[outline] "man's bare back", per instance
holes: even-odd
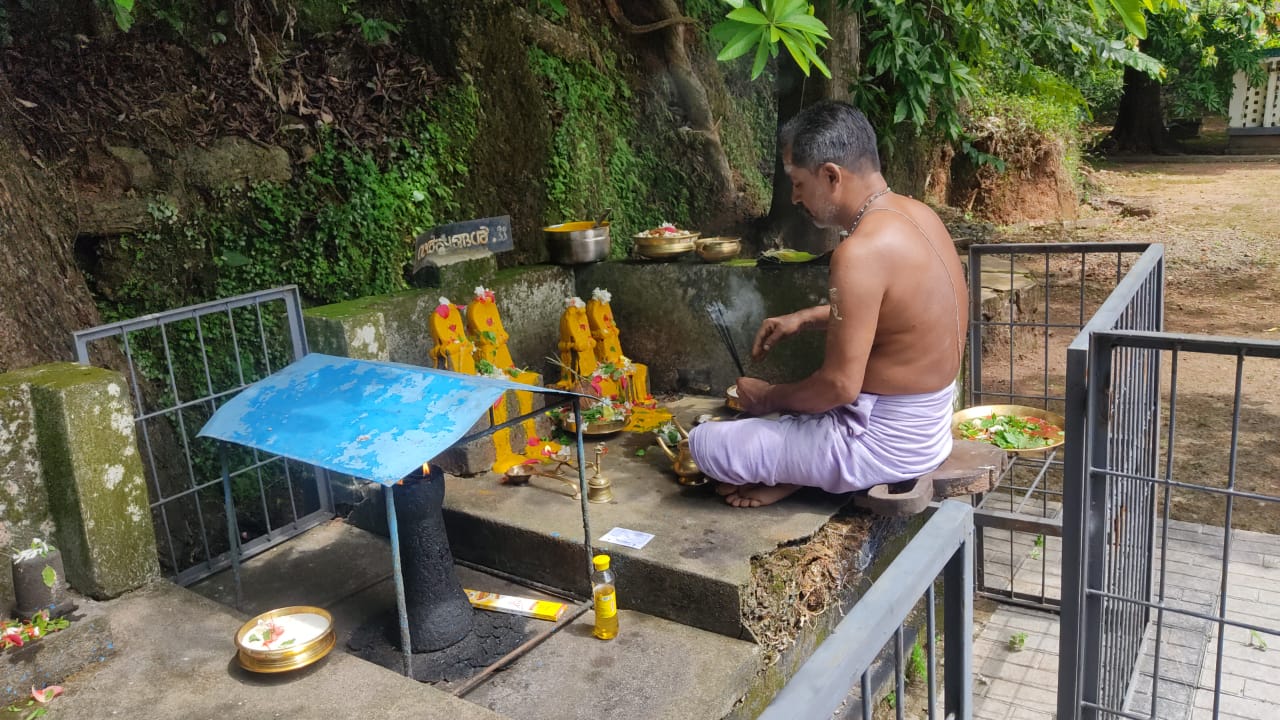
[[[953,383],[960,369],[962,337],[968,321],[968,308],[963,271],[948,231],[931,210],[920,202],[902,196],[888,195],[882,207],[868,211],[856,229],[833,253],[830,287],[871,282],[868,273],[877,272],[885,282],[884,294],[876,320],[874,340],[866,365],[861,391],[879,394],[912,394],[934,391]]]

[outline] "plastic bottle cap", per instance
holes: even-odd
[[[608,569],[610,564],[610,557],[604,554],[600,554],[593,557],[593,566],[598,571],[603,571]]]

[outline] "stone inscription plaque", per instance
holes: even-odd
[[[416,240],[414,258],[414,271],[421,269],[432,256],[438,256],[465,250],[482,249],[492,252],[510,251],[514,246],[511,228],[510,215],[442,225],[422,234]]]

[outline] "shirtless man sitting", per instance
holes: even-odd
[[[806,108],[781,129],[784,168],[793,183],[793,199],[819,226],[846,230],[830,261],[828,303],[763,321],[751,351],[758,360],[779,342],[803,330],[826,330],[825,353],[822,368],[799,382],[774,385],[755,378],[738,378],[737,393],[746,412],[755,416],[783,413],[777,421],[756,417],[737,421],[704,423],[691,432],[690,449],[701,470],[720,483],[717,491],[734,507],[755,507],[773,503],[807,485],[838,494],[915,478],[938,467],[951,452],[950,417],[968,319],[966,283],[950,235],[936,214],[921,202],[892,193],[881,173],[874,131],[863,114],[845,103],[825,102]]]

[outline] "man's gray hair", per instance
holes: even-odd
[[[803,109],[783,126],[778,134],[782,148],[790,148],[792,165],[814,172],[823,164],[830,162],[856,173],[879,172],[881,168],[875,132],[863,113],[849,104],[835,101],[822,101]]]

